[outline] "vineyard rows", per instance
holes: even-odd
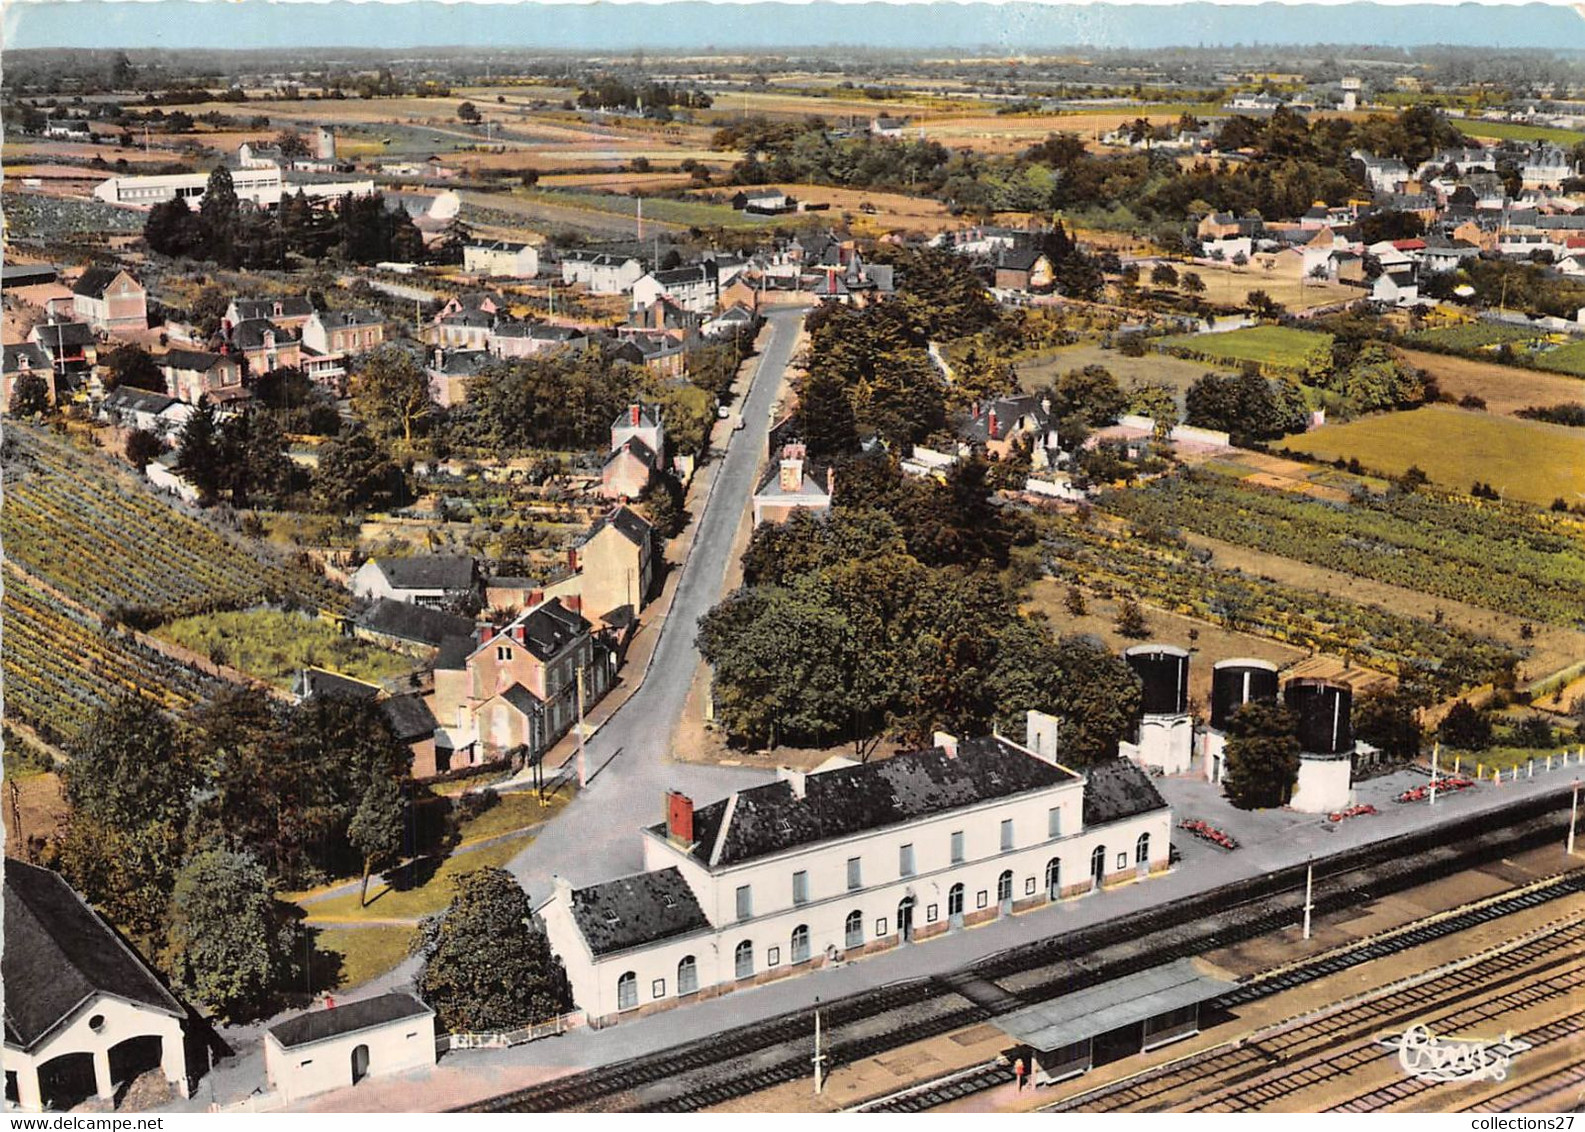
[[[101,613],[135,609],[153,612],[156,620],[187,614],[290,600],[318,607],[344,608],[347,595],[311,571],[284,564],[182,512],[152,493],[58,442],[14,424],[5,430],[6,500],[0,515],[0,534],[8,559],[69,597]]]
[[[94,712],[128,690],[134,691],[172,711],[180,711],[212,696],[222,684],[131,640],[105,631],[94,621],[43,591],[15,570],[6,569],[3,600],[4,634],[0,646],[7,713],[53,743],[69,745],[78,737]]]
[[[1338,504],[1245,485],[1223,477],[1205,475],[1162,480],[1143,490],[1111,493],[1103,505],[1137,525],[1186,529],[1233,544],[1520,617],[1569,625],[1585,619],[1585,529],[1574,519],[1489,501],[1465,501],[1418,492]]]
[[[1318,593],[1251,577],[1198,562],[1187,549],[1156,544],[1123,534],[1112,534],[1066,520],[1055,520],[1047,530],[1048,569],[1053,575],[1071,583],[1131,593],[1164,609],[1298,646],[1352,658],[1365,665],[1425,683],[1448,695],[1483,682],[1518,657],[1502,644],[1460,630]]]

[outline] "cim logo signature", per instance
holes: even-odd
[[[1469,1038],[1439,1037],[1423,1024],[1414,1024],[1401,1034],[1377,1037],[1377,1044],[1396,1051],[1400,1066],[1408,1076],[1434,1082],[1489,1080],[1502,1081],[1506,1079],[1509,1067],[1515,1055],[1531,1048],[1529,1043],[1506,1034],[1498,1041]]]

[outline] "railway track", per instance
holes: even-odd
[[[1483,1113],[1516,1111],[1559,1101],[1573,1102],[1571,1111],[1580,1111],[1585,1104],[1585,1064],[1577,1064],[1565,1068],[1543,1078],[1513,1088],[1472,1106],[1469,1111]],[[1585,1016],[1577,1016],[1568,1020],[1573,1026],[1572,1035],[1578,1035],[1580,1024],[1585,1023]]]
[[[947,977],[919,979],[823,1004],[821,1018],[830,1036],[828,1065],[837,1066],[979,1023],[1011,1009],[1292,925],[1304,877],[1304,867],[1294,867],[1227,885],[1169,904],[1004,951]],[[471,1104],[458,1111],[694,1111],[807,1076],[812,1016],[802,1009],[666,1050]],[[1315,902],[1318,913],[1355,906],[1374,898],[1545,844],[1557,838],[1567,792],[1562,790],[1504,808],[1505,825],[1493,830],[1490,812],[1350,850],[1328,858],[1330,891]],[[970,1000],[951,984],[955,976],[963,988],[1036,972],[1034,982],[1011,990],[1005,1010]]]
[[[1344,1004],[1299,1024],[1281,1023],[1232,1045],[1223,1045],[1061,1101],[1043,1111],[1066,1112],[1163,1111],[1194,1100],[1192,1111],[1264,1111],[1285,1098],[1385,1057],[1375,1038],[1418,1022],[1432,1023],[1438,1032],[1477,1026],[1490,1019],[1577,993],[1585,983],[1585,966],[1576,965],[1536,982],[1535,974],[1560,957],[1574,955],[1585,941],[1585,920],[1577,920],[1557,931],[1551,925],[1523,943],[1499,949],[1472,962],[1452,965],[1406,986]],[[1440,1003],[1427,1003],[1428,987],[1440,997]],[[1458,1003],[1477,999],[1472,1005],[1460,1007]]]

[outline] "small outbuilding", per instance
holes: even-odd
[[[435,1012],[416,997],[401,991],[301,1014],[268,1028],[265,1038],[265,1059],[268,1084],[289,1102],[334,1089],[355,1085],[367,1077],[391,1075],[412,1069],[432,1066],[436,1063]]]

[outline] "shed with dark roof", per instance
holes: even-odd
[[[433,1009],[407,992],[395,992],[306,1012],[271,1026],[265,1033],[266,1072],[270,1085],[289,1101],[338,1088],[354,1086],[367,1077],[387,1075],[434,1065],[437,1053]]]

